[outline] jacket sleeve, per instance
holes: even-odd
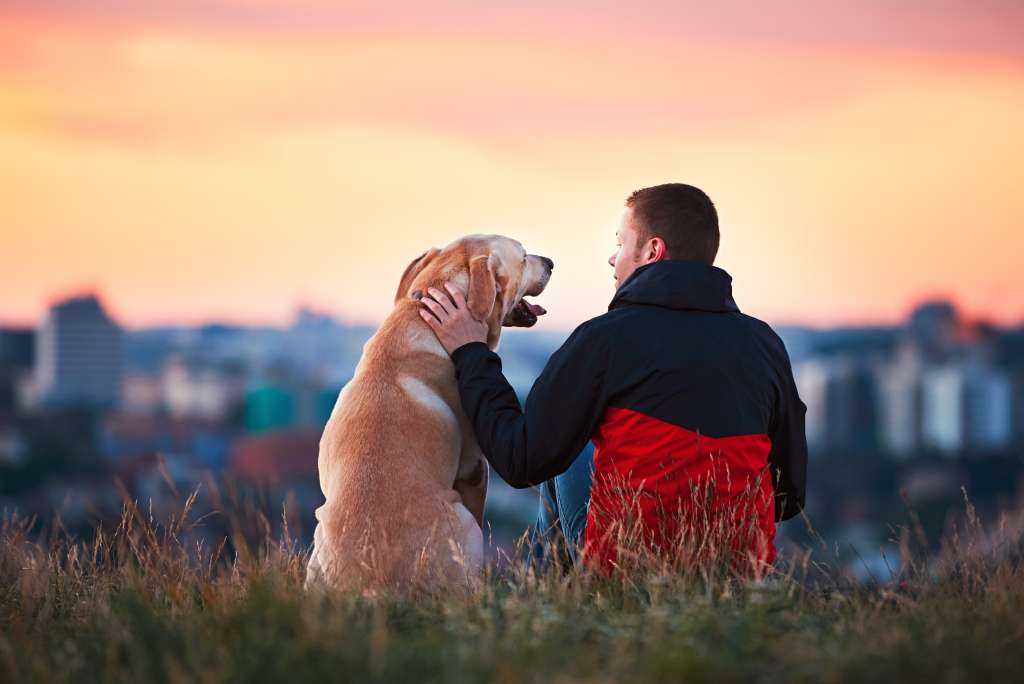
[[[770,435],[771,445],[769,460],[775,487],[775,516],[777,521],[789,520],[803,510],[805,503],[808,454],[805,430],[805,419],[806,407],[798,394],[789,358],[782,341],[778,340],[781,355],[778,359],[780,382]]]
[[[513,389],[502,373],[500,358],[483,343],[471,343],[454,350],[453,355],[462,406],[474,427],[479,446],[494,470],[511,486],[522,489],[543,482],[568,469],[592,435],[603,413],[608,343],[583,324],[551,357],[530,391],[523,412]]]

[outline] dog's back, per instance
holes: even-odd
[[[354,378],[342,391],[320,441],[319,465],[321,486],[327,501],[315,512],[318,521],[307,583],[322,579],[335,588],[361,590],[386,589],[421,589],[465,583],[482,565],[482,531],[453,488],[467,425],[459,405],[452,366],[436,340],[411,327],[407,316],[399,308],[366,345]]]

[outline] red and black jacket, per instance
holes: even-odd
[[[666,260],[639,267],[614,296],[607,313],[581,324],[549,361],[529,393],[524,412],[502,372],[500,359],[482,343],[467,344],[452,353],[463,407],[473,423],[479,445],[496,472],[513,487],[525,487],[541,483],[567,470],[589,439],[595,443],[595,473],[585,539],[589,557],[613,564],[616,551],[610,537],[624,489],[638,492],[639,512],[656,537],[672,532],[659,523],[666,511],[687,508],[697,487],[711,486],[715,509],[752,522],[759,534],[746,548],[767,564],[774,559],[775,522],[793,517],[804,507],[807,455],[804,425],[805,406],[798,396],[787,352],[781,340],[767,324],[739,312],[731,293],[731,277],[721,269],[694,261]]]

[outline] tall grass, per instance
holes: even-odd
[[[1024,590],[1020,519],[1010,516],[985,526],[966,499],[963,515],[947,532],[938,555],[913,520],[892,530],[901,550],[890,583],[856,582],[810,549],[782,555],[768,577],[751,579],[724,562],[697,564],[691,572],[638,562],[610,575],[550,565],[541,570],[518,562],[491,563],[479,590],[471,595],[375,596],[303,593],[306,552],[291,536],[287,515],[275,526],[248,501],[210,487],[178,497],[178,506],[165,516],[126,498],[119,523],[85,542],[63,532],[59,520],[42,531],[30,520],[7,514],[0,529],[0,681],[500,681],[583,680],[848,681],[927,678],[934,681],[1017,680],[1024,669]],[[199,496],[210,499],[230,533],[210,544],[197,535],[210,520],[194,513]]]

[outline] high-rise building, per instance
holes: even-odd
[[[1011,378],[1005,371],[987,365],[971,364],[966,368],[967,378],[965,389],[965,428],[968,446],[973,449],[984,450],[998,450],[1006,447],[1011,443],[1013,436],[1013,396]]]
[[[805,431],[808,447],[813,453],[828,447],[827,405],[829,376],[829,369],[825,362],[820,359],[814,358],[793,364],[793,372],[799,395],[807,408],[805,419]]]
[[[200,362],[190,362],[181,356],[175,355],[165,365],[161,376],[163,405],[171,416],[177,418],[202,418],[214,420],[224,420],[244,404],[246,385],[245,378],[240,368],[225,363],[219,364]]]
[[[123,366],[123,331],[107,314],[95,296],[87,295],[58,302],[51,306],[36,334],[35,365],[35,395],[39,402],[50,405],[88,404],[103,405],[116,405],[120,397]]]
[[[973,360],[930,369],[925,375],[923,386],[923,428],[925,444],[950,455],[967,449],[983,451],[997,450],[1007,447],[1012,439],[1012,387],[1009,375],[1002,370],[981,362]]]
[[[1019,446],[1024,445],[1024,367],[1016,370],[1011,376],[1011,442],[1015,445]]]
[[[966,447],[965,418],[966,373],[961,365],[948,365],[927,369],[922,378],[922,437],[924,445],[948,455],[955,455]]]
[[[959,319],[956,309],[950,302],[936,301],[920,305],[913,311],[908,328],[908,335],[927,363],[941,364],[951,359],[958,345]]]
[[[34,333],[31,329],[11,329],[5,328],[0,330],[0,415],[13,409],[17,403],[18,386],[31,371],[33,363]]]
[[[877,448],[877,421],[875,379],[863,361],[846,355],[814,358],[794,364],[794,376],[800,396],[807,406],[805,428],[809,449],[818,452],[839,452],[853,450],[871,450]]]
[[[0,368],[30,368],[33,360],[34,333],[31,329],[13,328],[2,328],[0,332]]]
[[[903,345],[889,364],[877,367],[877,383],[881,446],[885,452],[898,458],[910,457],[921,445],[922,411],[921,365],[917,352],[912,346]]]

